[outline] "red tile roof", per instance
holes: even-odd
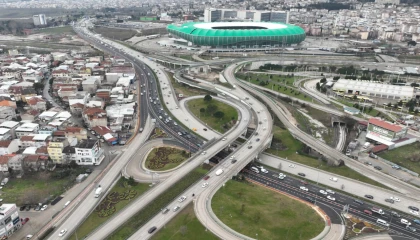
[[[38,154],[48,154],[47,146],[43,146],[39,148],[36,150],[37,155]]]
[[[53,134],[53,136],[65,136],[65,131],[55,131]]]
[[[80,133],[82,129],[83,128],[77,127],[67,127],[65,131],[67,132],[76,133]]]
[[[84,114],[88,115],[89,116],[99,114],[106,114],[106,113],[103,109],[99,108],[88,108],[84,110]]]
[[[8,140],[4,140],[0,141],[0,147],[3,147],[4,148],[9,146],[12,141]]]
[[[37,162],[39,159],[39,155],[28,155],[24,157],[23,161],[26,162]]]
[[[369,120],[369,124],[372,124],[383,128],[394,132],[398,132],[402,130],[402,127],[386,122],[375,118],[370,118]]]
[[[46,102],[42,99],[37,97],[33,97],[28,100],[27,101],[28,104],[31,105],[35,105],[39,102]]]
[[[33,141],[31,140],[35,137],[33,136],[23,136],[19,139],[22,141]]]
[[[7,155],[9,156],[0,156],[0,163],[1,165],[8,164],[9,159],[13,156]]]

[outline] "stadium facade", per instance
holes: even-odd
[[[305,39],[305,33],[303,29],[298,26],[288,24],[267,22],[213,22],[209,23],[195,22],[190,22],[180,25],[168,25],[167,29],[170,34],[189,41],[192,45],[203,46],[207,46],[215,48],[259,48],[280,47],[288,45],[300,43]]]

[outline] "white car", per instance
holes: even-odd
[[[335,198],[329,195],[326,197],[330,200],[335,201]]]
[[[222,137],[222,141],[226,141],[226,140],[225,136],[223,139]]]
[[[400,199],[397,197],[390,197],[390,199],[394,200],[396,202],[400,202]]]
[[[325,195],[329,194],[324,190],[321,189],[319,192],[324,195]]]
[[[234,156],[232,156],[231,155],[230,160],[232,160],[236,157]]]
[[[202,185],[202,188],[205,188],[209,185],[208,182],[204,182]]]
[[[48,207],[48,205],[44,205],[41,209],[41,211],[43,211],[47,209]]]
[[[62,229],[58,235],[60,237],[64,236],[67,232],[67,229],[63,229],[63,231]]]
[[[325,191],[330,194],[334,194],[336,193],[332,190],[328,189]]]
[[[410,223],[408,220],[401,218],[400,222],[403,224],[408,225],[408,226],[411,225],[411,221]]]
[[[266,169],[262,168],[261,167],[261,172],[265,173],[269,173],[268,172]]]
[[[290,164],[289,166],[290,168],[294,168],[297,167],[293,164]]]
[[[308,191],[308,188],[304,187],[305,186],[300,186],[300,189],[304,191]]]
[[[330,177],[329,180],[336,182],[338,181],[338,179],[334,177]]]
[[[418,211],[410,210],[410,213],[417,216],[419,215],[419,212]]]
[[[186,200],[186,196],[183,196],[179,198],[178,201],[179,202],[184,202],[182,201]]]

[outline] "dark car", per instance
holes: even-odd
[[[391,214],[393,216],[399,218],[401,217],[401,215],[394,211],[392,211]]]
[[[371,195],[365,195],[365,197],[369,199],[372,199],[375,198]]]
[[[149,234],[153,233],[157,228],[158,227],[153,226],[155,227],[150,228],[148,231]]]
[[[28,204],[25,209],[27,211],[29,211],[31,208],[30,204],[29,206]]]
[[[394,200],[392,199],[385,199],[385,202],[394,203]]]
[[[248,149],[251,149],[252,147],[253,146],[248,146]]]
[[[419,208],[413,206],[409,206],[408,208],[415,211],[419,211]]]
[[[237,146],[237,144],[231,144],[233,145],[231,146],[236,148]]]
[[[88,174],[92,173],[92,169],[88,169],[90,168],[86,169],[85,173],[86,172]]]
[[[233,164],[237,162],[237,161],[238,160],[234,159],[230,162]]]
[[[373,164],[367,161],[366,161],[363,163],[370,166],[371,165]]]
[[[306,200],[313,203],[315,202],[315,199],[311,197],[306,197]]]
[[[260,140],[260,138],[258,138],[257,137],[256,142],[259,142]]]
[[[299,176],[305,177],[307,175],[303,173],[298,173]]]
[[[374,166],[374,168],[378,170],[382,170],[383,169],[379,166]]]
[[[24,205],[19,208],[20,211],[24,211],[26,207],[26,205]]]
[[[206,176],[202,179],[207,180],[211,177],[210,176]]]

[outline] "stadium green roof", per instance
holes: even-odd
[[[211,22],[207,23],[195,22],[189,22],[181,25],[169,25],[167,28],[170,33],[199,45],[219,46],[228,45],[244,42],[259,41],[274,42],[281,43],[283,42],[287,44],[298,43],[305,39],[305,33],[303,29],[298,26],[288,24],[268,22]]]

